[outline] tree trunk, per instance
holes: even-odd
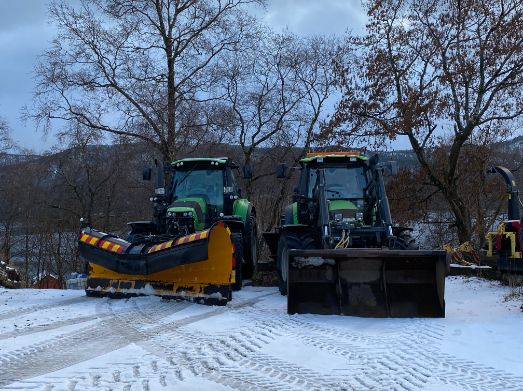
[[[461,244],[465,242],[470,241],[472,236],[472,229],[471,225],[470,212],[461,198],[457,192],[453,189],[447,189],[444,191],[444,195],[448,202],[450,206],[455,219],[455,225],[457,230],[459,243]]]
[[[25,239],[25,243],[24,262],[25,282],[25,288],[29,287],[29,234],[27,229],[26,227]]]
[[[8,265],[10,261],[11,249],[11,233],[10,224],[6,224],[5,227],[4,235],[3,254],[4,261],[5,261]]]
[[[246,196],[248,200],[252,200],[253,198],[253,178],[246,178],[245,180],[246,192]],[[246,166],[249,165],[252,167],[251,162],[250,155],[246,155],[245,158],[245,164]]]

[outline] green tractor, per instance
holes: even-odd
[[[275,232],[267,232],[263,234],[276,264],[280,292],[288,297],[288,313],[301,313],[339,314],[378,317],[444,316],[444,280],[446,269],[446,256],[444,251],[420,251],[410,234],[411,229],[393,225],[384,183],[384,175],[396,171],[394,163],[380,164],[377,157],[369,158],[357,152],[326,152],[309,154],[300,161],[301,173],[292,204],[285,208],[281,223]],[[285,177],[285,167],[281,165],[277,169],[279,177]]]
[[[164,234],[170,236],[190,235],[205,230],[218,221],[225,222],[231,231],[231,238],[234,248],[236,262],[235,273],[236,281],[232,289],[240,290],[243,279],[252,278],[256,262],[256,211],[251,202],[242,197],[235,178],[235,173],[240,167],[229,158],[222,157],[218,158],[187,158],[174,161],[169,168],[163,169],[159,164],[158,169],[156,194],[152,199],[154,206],[153,222],[130,222],[131,230],[128,241],[135,243],[146,240],[149,235]],[[170,185],[166,192],[161,171],[171,171]],[[143,176],[144,180],[150,180],[152,170],[146,169]],[[244,167],[244,178],[248,178],[252,175],[249,168]]]
[[[157,162],[157,181],[154,195],[151,199],[153,206],[153,217],[151,221],[136,221],[128,223],[131,229],[126,239],[111,234],[105,233],[88,226],[82,228],[79,240],[79,254],[88,266],[86,294],[92,296],[123,297],[152,294],[168,298],[186,299],[200,303],[224,305],[232,298],[231,290],[241,290],[243,279],[252,277],[256,260],[256,212],[254,206],[242,196],[236,182],[234,172],[238,167],[230,158],[189,158],[176,160],[166,169]],[[148,168],[143,173],[143,180],[151,180],[152,169]],[[252,177],[249,167],[244,167],[244,178]],[[170,173],[170,186],[165,186],[165,173]]]

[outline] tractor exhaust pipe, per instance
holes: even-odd
[[[499,166],[495,166],[490,169],[487,173],[499,173],[503,178],[507,186],[508,202],[508,220],[521,220],[521,215],[519,205],[519,191],[516,184],[515,178],[511,171],[505,167]]]
[[[156,183],[155,194],[158,195],[165,195],[165,179],[164,174],[165,176],[163,163],[155,159],[156,171],[157,169],[156,178]]]

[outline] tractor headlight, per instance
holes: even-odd
[[[343,217],[342,213],[336,213],[334,216],[335,221],[341,221]]]
[[[167,217],[174,217],[175,215],[175,213],[171,211],[168,211],[167,213]]]

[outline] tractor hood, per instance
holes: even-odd
[[[190,197],[184,198],[176,199],[169,207],[167,211],[167,215],[173,217],[179,218],[186,217],[184,218],[191,217],[194,219],[195,226],[200,225],[205,225],[206,217],[208,213],[208,208],[207,204],[203,198],[197,197]]]
[[[331,220],[335,220],[335,215],[341,214],[343,219],[349,218],[354,220],[356,212],[358,212],[358,207],[352,202],[348,200],[334,200],[330,199],[328,203],[329,214]]]

